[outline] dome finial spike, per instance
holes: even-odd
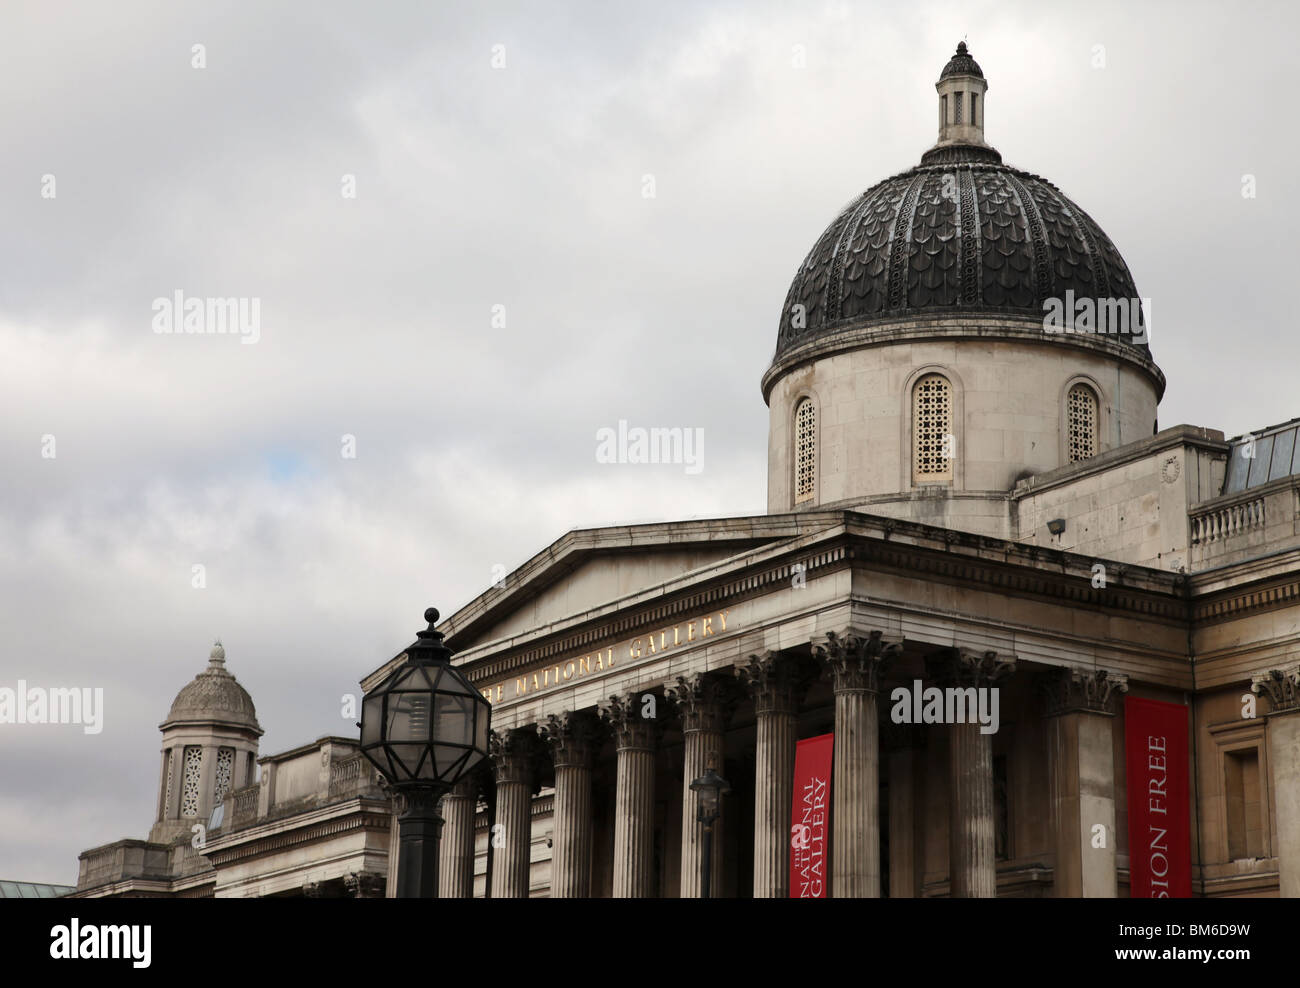
[[[219,636],[215,641],[212,649],[210,653],[210,665],[223,668],[225,659],[225,651]]]

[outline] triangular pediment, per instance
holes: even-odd
[[[811,514],[697,520],[572,531],[505,577],[501,585],[490,589],[451,617],[442,628],[450,645],[461,652],[490,642],[508,640],[680,581],[694,571],[703,571],[736,556],[767,547],[834,523],[840,516],[817,518]]]

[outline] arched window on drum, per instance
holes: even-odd
[[[913,388],[912,407],[913,455],[913,483],[950,483],[953,478],[953,466],[956,453],[952,424],[952,387],[947,378],[940,374],[928,374],[918,379]]]
[[[816,406],[810,398],[805,398],[797,404],[794,420],[794,505],[814,501],[816,496],[817,436],[817,417]]]
[[[1066,434],[1068,453],[1068,462],[1077,462],[1095,456],[1098,451],[1098,432],[1099,404],[1097,396],[1092,388],[1084,384],[1077,384],[1069,389],[1066,405]]]

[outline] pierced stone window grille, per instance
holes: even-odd
[[[952,467],[955,454],[955,439],[952,434],[952,405],[951,384],[940,374],[930,374],[921,378],[913,388],[913,444],[914,482],[921,483],[945,482],[952,480]]]
[[[1095,393],[1085,385],[1075,385],[1069,392],[1067,402],[1067,424],[1068,462],[1080,462],[1097,454],[1097,444],[1098,401]]]
[[[234,749],[227,747],[218,748],[218,755],[216,765],[216,779],[214,793],[214,806],[224,800],[232,788],[232,781],[234,761]]]
[[[166,780],[164,790],[164,797],[161,817],[165,817],[170,807],[170,798],[172,789],[173,777],[174,749],[168,749],[166,756]]]
[[[181,816],[186,817],[197,817],[199,810],[199,798],[201,755],[201,748],[197,746],[186,746],[184,752],[183,787],[181,805]]]
[[[954,102],[955,104],[955,117],[954,124],[962,124],[962,93],[959,92],[955,94],[956,98]]]
[[[815,497],[816,463],[817,449],[816,408],[811,399],[804,398],[798,405],[795,418],[795,504],[812,501]]]

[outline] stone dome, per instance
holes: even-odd
[[[178,693],[163,724],[163,729],[178,723],[202,722],[249,728],[261,734],[251,696],[224,667],[225,650],[218,641],[211,650],[209,665]]]
[[[983,74],[978,64],[968,52],[966,43],[963,41],[958,43],[955,53],[941,71],[940,80],[944,79],[954,75],[972,75],[979,78],[983,78]]]
[[[1145,324],[1133,279],[1118,249],[1092,218],[1045,178],[1005,165],[999,152],[983,142],[983,95],[988,83],[962,43],[936,85],[942,95],[940,140],[912,169],[879,182],[852,201],[826,229],[797,270],[782,310],[774,364],[797,348],[846,328],[916,316],[997,314],[1028,317],[1043,325],[1047,306],[1060,304],[1064,325],[1074,327],[1074,316],[1089,299],[1094,311],[1106,311],[1105,300],[1123,300],[1134,324],[1124,331],[1095,329],[1148,355]]]

